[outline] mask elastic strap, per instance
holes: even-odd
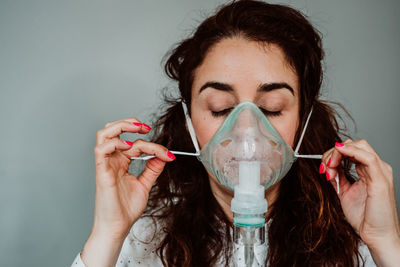
[[[200,155],[200,151],[196,136],[191,120],[189,116],[188,111],[186,104],[182,101],[182,105],[187,124],[188,129],[194,146],[196,151],[195,153],[191,152],[186,152],[180,151],[170,150],[171,153],[180,155],[193,156],[198,156]],[[154,155],[146,155],[148,156],[131,157],[131,159],[138,160],[147,160],[151,159],[155,157]]]
[[[182,105],[189,132],[191,138],[196,151],[196,153],[191,153],[174,151],[183,154],[189,155],[196,156],[200,155],[200,151],[197,139],[192,123],[191,118],[190,118],[186,104],[182,101]],[[299,141],[296,147],[294,152],[294,156],[298,158],[306,158],[321,159],[323,155],[299,155],[298,152],[308,125],[313,109],[313,107],[311,107],[311,109],[306,121],[305,125],[303,130]],[[337,192],[339,195],[340,189],[339,184],[339,180],[338,173],[335,178],[335,180],[337,184]]]
[[[192,122],[190,118],[186,104],[182,101],[182,105],[183,109],[187,124],[188,130],[190,134],[191,139],[196,151],[197,156],[200,155],[200,151],[199,146],[197,139]]]
[[[309,121],[310,118],[313,110],[313,107],[311,107],[311,109],[306,121],[305,125],[298,143],[296,147],[294,152],[294,156],[298,158],[309,158],[318,159],[322,159],[322,155],[299,155],[298,152],[308,125]]]
[[[301,144],[306,130],[308,125],[309,120],[311,116],[313,109],[313,107],[311,107],[311,109],[306,121],[304,128],[299,141],[296,147],[294,152],[294,156],[298,158],[309,158],[318,159],[322,159],[322,155],[299,155],[298,152],[299,149]],[[337,185],[337,189],[336,190],[338,195],[340,192],[339,180],[339,176],[338,173],[335,177],[336,185]]]
[[[195,132],[192,124],[191,119],[188,113],[188,110],[186,105],[182,100],[182,105],[184,112],[187,124],[188,129],[194,146],[196,151],[196,154],[200,155],[200,151]],[[300,139],[294,152],[294,156],[298,158],[306,158],[321,159],[323,155],[302,155],[298,154],[298,151],[302,142],[305,133],[313,110],[312,106],[311,109],[306,121],[304,128],[301,135]]]

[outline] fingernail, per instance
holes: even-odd
[[[172,159],[175,159],[176,158],[175,155],[174,155],[169,151],[168,150],[167,155],[168,157]]]
[[[327,163],[328,168],[329,167],[331,162],[331,158],[330,157]]]
[[[151,130],[151,127],[146,124],[143,123],[143,127],[147,129],[147,130]]]
[[[326,175],[327,181],[330,181],[330,175],[328,171],[327,170]]]
[[[129,141],[125,141],[123,142],[130,146],[134,145],[133,144],[133,142]]]
[[[136,122],[135,122],[131,123],[136,126],[141,126],[144,124]]]
[[[325,168],[323,163],[320,164],[319,173],[322,174],[324,172]]]
[[[338,147],[342,147],[345,145],[343,143],[335,142],[335,146]]]

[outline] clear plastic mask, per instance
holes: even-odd
[[[186,124],[195,148],[195,152],[187,152],[171,150],[174,154],[189,156],[196,156],[203,164],[218,180],[223,185],[232,190],[240,181],[239,177],[246,172],[246,177],[260,177],[259,185],[266,189],[273,185],[285,176],[291,167],[296,158],[322,159],[322,155],[317,154],[313,155],[301,155],[297,153],[299,149],[312,113],[312,107],[306,121],[305,125],[298,143],[294,151],[284,140],[258,107],[252,102],[247,101],[241,103],[234,108],[217,131],[211,140],[200,150],[194,129],[185,103],[182,104],[186,120]],[[156,156],[148,154],[147,156],[131,157],[131,159],[143,160],[147,160]],[[338,176],[336,176],[337,188],[339,194],[339,189]],[[257,173],[253,173],[255,169]],[[258,179],[254,182],[258,183]]]
[[[208,143],[203,146],[200,150],[190,117],[189,117],[186,105],[182,102],[186,117],[187,125],[199,159],[203,164],[218,180],[222,185],[233,191],[235,187],[239,183],[240,171],[240,166],[239,162],[253,162],[259,165],[259,170],[260,184],[266,189],[273,185],[285,176],[290,169],[297,157],[321,159],[322,155],[300,155],[297,153],[304,135],[312,110],[312,108],[308,117],[300,139],[295,151],[288,145],[261,110],[253,103],[253,102],[245,101],[237,105],[226,118],[223,123]]]
[[[263,187],[267,188],[274,184],[280,179],[286,175],[295,160],[293,149],[288,145],[276,130],[264,114],[254,103],[245,101],[236,106],[226,118],[211,140],[201,148],[199,159],[210,172],[217,178],[220,183],[233,191],[235,186],[239,183],[240,167],[240,162],[254,162],[259,167],[260,183]]]

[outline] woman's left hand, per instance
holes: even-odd
[[[326,173],[327,180],[331,182],[336,190],[336,185],[335,176],[339,172],[339,178],[340,192],[338,196],[340,200],[345,217],[369,248],[376,263],[380,266],[391,266],[400,263],[400,227],[397,212],[395,199],[392,167],[387,163],[380,159],[368,142],[364,140],[351,141],[350,139],[342,143],[336,143],[334,148],[330,149],[323,155],[320,169],[320,173]],[[356,170],[360,180],[352,184],[345,178],[340,164],[343,158],[347,158],[351,161],[356,164]]]

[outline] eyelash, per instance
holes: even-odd
[[[219,111],[211,111],[212,115],[212,116],[217,117],[223,116],[229,113],[233,108],[229,108]],[[281,111],[274,111],[274,112],[266,110],[266,109],[259,107],[262,112],[267,116],[272,116],[272,117],[276,116],[280,116],[281,115]]]

